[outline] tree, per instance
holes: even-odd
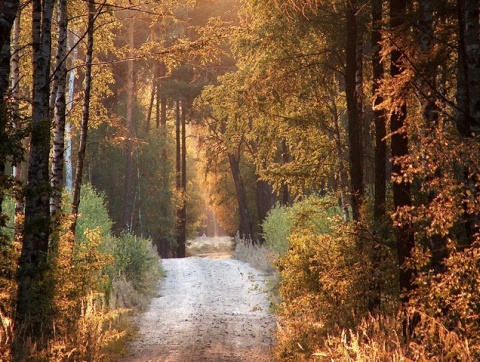
[[[133,16],[129,21],[127,33],[128,33],[128,44],[129,50],[128,57],[131,58],[128,62],[127,81],[127,98],[126,121],[125,161],[126,165],[125,170],[124,201],[123,216],[123,226],[125,230],[131,231],[131,224],[133,204],[133,187],[132,183],[133,173],[133,159],[134,153],[132,137],[133,138],[132,128],[133,118],[133,101],[135,96],[134,83],[134,68],[135,62],[133,59],[135,23]]]
[[[357,80],[361,71],[362,63],[357,60],[361,51],[357,46],[359,42],[358,23],[359,11],[356,0],[350,0],[346,2],[346,20],[347,24],[346,41],[346,59],[345,82],[345,88],[347,104],[348,122],[349,151],[350,163],[351,195],[352,202],[351,203],[353,219],[357,221],[360,219],[360,210],[364,194],[363,175],[363,162],[364,158],[363,149],[363,122],[361,116],[361,103],[362,105],[360,90],[357,86]]]
[[[391,144],[391,152],[393,160],[392,171],[393,180],[392,185],[394,207],[396,213],[401,213],[403,209],[408,209],[412,204],[411,197],[410,182],[403,177],[402,166],[400,159],[408,155],[408,138],[405,132],[404,126],[407,114],[407,106],[404,93],[393,110],[390,118]],[[400,268],[399,280],[401,293],[401,299],[404,304],[408,303],[409,295],[413,288],[414,270],[406,264],[411,257],[414,246],[414,237],[412,225],[406,222],[398,222],[394,227],[395,234],[397,241],[397,251]],[[406,1],[392,1],[390,3],[390,26],[392,31],[397,35],[405,31],[407,12],[406,13],[407,5]],[[401,76],[404,70],[402,63],[402,52],[398,47],[394,47],[391,53],[390,73],[393,78]]]
[[[68,25],[67,4],[67,0],[59,0],[58,5],[58,41],[55,68],[54,77],[54,82],[56,85],[56,89],[52,94],[51,98],[55,100],[54,103],[56,108],[54,121],[55,125],[54,131],[53,148],[51,185],[52,189],[52,197],[50,205],[50,212],[53,219],[55,219],[60,209],[63,186],[65,139],[66,109],[67,61],[67,35]],[[54,108],[51,104],[50,109]]]
[[[49,321],[52,316],[51,305],[52,289],[48,282],[48,257],[49,239],[51,230],[50,219],[49,155],[50,147],[50,114],[49,105],[51,42],[51,30],[54,0],[41,1],[35,0],[32,3],[32,38],[33,94],[30,151],[25,208],[24,233],[18,273],[18,294],[15,325],[17,341],[15,343],[18,348],[27,341],[38,344],[37,348],[42,349],[53,332],[52,327]]]
[[[106,2],[100,4],[96,10],[96,8],[94,0],[89,0],[87,4],[88,11],[87,30],[87,39],[85,65],[84,95],[81,126],[80,141],[77,157],[77,163],[75,173],[75,179],[73,187],[73,195],[72,210],[73,220],[70,229],[73,235],[75,235],[77,221],[80,202],[80,192],[82,183],[84,163],[87,143],[88,130],[90,117],[90,107],[92,76],[92,70],[95,22],[95,18],[100,13]]]
[[[9,137],[7,133],[8,111],[6,97],[8,90],[10,77],[10,44],[11,32],[17,13],[19,6],[19,1],[11,0],[5,0],[2,5],[0,15],[0,146],[0,226],[4,226],[4,219],[2,213],[3,196],[6,188],[5,165],[7,158],[12,153],[9,149]]]

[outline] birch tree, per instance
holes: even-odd
[[[40,349],[46,346],[46,340],[53,334],[52,325],[48,322],[52,315],[51,307],[51,299],[53,291],[49,286],[47,277],[49,265],[48,260],[49,238],[51,230],[49,205],[50,201],[49,181],[50,121],[49,103],[51,43],[51,30],[54,5],[55,0],[32,0],[32,42],[33,92],[31,135],[25,210],[24,233],[18,273],[18,296],[15,325],[17,340],[15,345],[19,346],[26,341],[30,341]]]
[[[54,79],[56,86],[56,92],[52,92],[52,99],[55,99],[55,107],[53,149],[51,184],[52,188],[52,197],[50,207],[51,218],[55,218],[60,210],[63,185],[65,141],[66,107],[67,64],[66,60],[67,54],[67,35],[68,25],[67,0],[59,0],[58,5],[58,39]]]

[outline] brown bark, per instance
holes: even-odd
[[[186,240],[186,213],[187,209],[186,202],[187,172],[186,167],[187,154],[186,147],[186,118],[187,108],[184,101],[182,103],[181,130],[181,204],[180,215],[180,225],[179,236],[177,250],[177,257],[182,258],[186,256],[185,246]]]
[[[20,87],[20,49],[19,45],[20,33],[21,11],[21,7],[18,7],[17,15],[13,27],[11,58],[11,68],[12,74],[11,78],[12,106],[12,110],[14,126],[18,131],[21,128],[19,111]],[[24,199],[20,192],[16,192],[15,197],[14,226],[14,239],[18,241],[22,241],[22,235],[24,207]],[[23,189],[24,178],[22,174],[24,168],[24,164],[23,160],[13,165],[13,176],[18,188]],[[26,140],[22,140],[22,148],[26,148]],[[0,203],[0,214],[1,212],[1,201]]]
[[[253,236],[247,202],[246,194],[243,182],[241,175],[240,166],[240,162],[239,157],[229,152],[228,157],[231,171],[234,182],[239,210],[240,220],[240,237],[246,240],[251,241]]]
[[[385,221],[386,205],[386,154],[387,150],[386,145],[386,124],[385,113],[383,110],[375,108],[373,112],[374,117],[375,137],[375,147],[374,156],[375,160],[374,181],[374,200],[373,217],[376,225],[380,225]],[[371,35],[372,49],[373,89],[374,107],[378,106],[382,103],[383,98],[379,91],[380,84],[384,75],[384,68],[381,59],[381,44],[382,0],[372,0],[372,31]],[[373,274],[370,287],[372,295],[368,306],[370,313],[379,309],[381,304],[381,290],[378,273],[378,267],[380,263],[380,245],[374,244],[372,250],[372,270]]]
[[[480,131],[480,92],[479,88],[480,80],[480,62],[479,17],[479,3],[471,0],[457,0],[458,16],[458,50],[457,83],[456,97],[457,101],[457,128],[462,136],[466,138],[470,138],[474,135],[478,135]],[[464,211],[463,220],[465,227],[465,246],[471,245],[474,241],[475,235],[478,231],[480,227],[478,218],[469,212],[468,202],[466,200],[463,205]],[[475,170],[470,170],[467,165],[463,171],[463,176],[466,188],[472,194],[477,194],[478,190],[475,180]],[[465,195],[465,200],[469,199],[470,195]]]
[[[414,287],[413,281],[414,277],[414,270],[406,265],[407,260],[411,258],[414,242],[413,226],[406,219],[393,228],[394,230],[397,242],[397,251],[400,268],[399,279],[402,303],[407,303],[409,299],[409,293]],[[403,129],[407,114],[407,109],[406,102],[404,101],[400,108],[393,112],[390,120],[392,136],[391,139],[391,147],[392,157],[394,161],[392,167],[392,175],[402,175],[402,168],[400,164],[394,160],[408,155],[408,138]],[[406,0],[391,0],[390,5],[390,25],[393,32],[398,33],[402,31],[406,20]],[[396,182],[394,181],[392,186],[394,206],[395,210],[412,205],[410,191],[410,183],[406,181]],[[393,78],[398,77],[403,72],[401,54],[401,50],[393,50],[391,53],[390,73]]]
[[[360,217],[360,210],[364,193],[363,178],[363,129],[361,113],[361,96],[358,84],[358,78],[361,70],[358,64],[358,54],[357,50],[358,42],[358,10],[356,0],[347,1],[346,17],[347,23],[346,58],[346,63],[345,82],[348,120],[348,131],[351,187],[351,198],[352,216],[354,220],[358,221]]]
[[[11,32],[17,13],[19,6],[19,1],[5,0],[1,6],[0,19],[0,215],[2,214],[3,208],[2,208],[4,193],[7,187],[5,175],[5,165],[8,154],[7,146],[8,142],[8,136],[5,131],[7,126],[8,116],[6,96],[9,87],[10,75],[10,60],[11,56],[10,49]],[[0,222],[0,226],[4,226],[3,217]]]
[[[157,91],[157,87],[156,76],[154,76],[152,80],[152,86],[150,99],[146,123],[146,129],[147,133],[150,129],[151,119],[152,118],[153,108],[155,102]],[[158,105],[157,107],[157,119],[158,117]],[[158,104],[158,99],[157,101],[157,106]]]
[[[175,176],[176,186],[176,191],[179,198],[180,196],[180,205],[177,205],[176,216],[176,222],[177,244],[175,255],[177,257],[182,257],[182,249],[183,244],[182,239],[182,204],[183,200],[182,187],[182,174],[181,147],[181,127],[182,119],[181,112],[180,101],[178,98],[176,101],[176,126],[175,130],[176,140],[176,147],[175,168],[176,172]]]
[[[387,153],[386,140],[386,122],[384,110],[376,108],[383,102],[383,97],[379,91],[380,84],[384,75],[384,68],[381,59],[381,43],[382,38],[381,33],[382,11],[382,0],[373,0],[372,5],[372,34],[371,38],[372,44],[372,58],[373,80],[374,114],[375,138],[375,174],[374,178],[375,182],[374,195],[374,219],[381,222],[385,216],[386,188],[386,157]]]
[[[133,200],[134,196],[133,191],[133,140],[133,110],[134,88],[134,60],[132,59],[128,61],[127,82],[127,98],[126,121],[125,161],[125,177],[124,190],[123,213],[122,219],[124,229],[130,231],[132,227],[131,223],[133,208]],[[133,58],[135,24],[132,18],[128,27],[129,51],[129,57]]]
[[[87,142],[89,117],[90,115],[90,100],[91,94],[92,72],[93,51],[94,37],[94,21],[95,5],[94,0],[88,0],[88,11],[87,48],[85,64],[84,101],[82,112],[82,117],[80,138],[76,169],[75,170],[75,178],[73,188],[73,196],[72,209],[73,221],[71,227],[71,232],[75,235],[76,224],[78,216],[80,201],[80,193],[82,181],[85,155]]]

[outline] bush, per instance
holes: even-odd
[[[339,208],[334,197],[328,195],[324,197],[312,196],[295,204],[289,209],[291,222],[287,252],[278,259],[277,266],[281,279],[280,291],[281,301],[277,311],[279,315],[278,344],[276,348],[276,357],[283,361],[312,361],[331,336],[341,336],[344,330],[354,330],[361,320],[368,316],[368,300],[370,273],[373,268],[370,264],[368,240],[362,240],[363,248],[359,247],[358,238],[362,235],[353,223],[344,222]],[[382,290],[386,290],[385,285],[396,279],[391,275],[396,275],[394,254],[386,252],[382,257],[382,269],[381,282]]]
[[[283,206],[277,205],[272,209],[270,210],[262,225],[263,232],[263,236],[268,247],[282,255],[286,253],[288,248],[288,238],[290,233],[290,229],[292,225],[292,213],[290,208]]]
[[[90,185],[82,185],[81,192],[81,201],[79,207],[79,215],[76,227],[76,240],[80,242],[86,242],[86,233],[90,230],[97,230],[101,239],[104,240],[108,239],[112,229],[113,223],[109,216],[105,198],[105,194],[96,190]]]
[[[153,289],[159,276],[160,264],[150,241],[125,234],[118,238],[111,236],[112,223],[108,215],[103,194],[98,194],[91,186],[83,186],[75,240],[69,230],[71,223],[71,216],[67,212],[62,215],[58,232],[52,236],[51,252],[49,256],[51,261],[48,275],[49,285],[54,286],[52,306],[55,335],[48,343],[48,349],[39,351],[37,346],[24,345],[24,352],[37,360],[60,361],[104,361],[111,359],[109,347],[125,335],[125,329],[129,327],[123,321],[119,325],[119,319],[127,310],[118,308],[119,303],[111,303],[111,294],[120,291],[128,300],[141,299],[142,303],[131,304],[127,307],[145,306],[147,297]],[[16,286],[15,273],[19,252],[19,243],[12,242],[13,234],[13,199],[8,199],[4,205],[10,219],[4,232],[0,237],[0,287],[0,354],[8,362],[12,330],[10,325]],[[68,207],[67,195],[64,206]],[[127,287],[120,290],[119,285]]]
[[[133,288],[138,292],[145,294],[150,294],[161,274],[158,256],[152,245],[152,242],[148,239],[139,238],[133,235],[126,233],[122,233],[119,238],[110,239],[114,243],[113,254],[115,260],[113,274],[114,272],[114,278],[119,276],[125,278],[127,282],[131,283]]]

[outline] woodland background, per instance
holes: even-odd
[[[363,361],[474,361],[480,359],[480,283],[479,235],[480,27],[478,2],[469,0],[222,0],[95,1],[91,0],[2,1],[0,16],[0,274],[0,354],[11,360],[106,360],[115,358],[118,343],[126,335],[125,308],[142,304],[159,274],[157,257],[184,257],[187,239],[216,229],[256,245],[265,245],[273,253],[279,277],[275,312],[279,317],[275,358],[284,361],[322,360]]]

